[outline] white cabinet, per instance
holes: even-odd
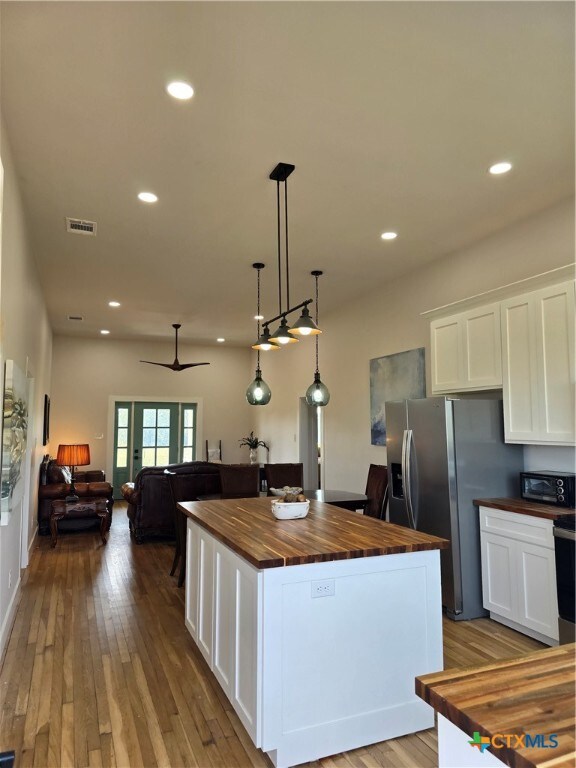
[[[494,303],[444,318],[434,320],[431,324],[432,384],[432,394],[499,388],[502,384],[500,322],[500,304]]]
[[[575,438],[575,381],[574,348],[575,299],[574,280],[502,301],[501,305],[502,321],[503,393],[506,443],[573,445]]]
[[[558,612],[556,588],[553,524],[551,520],[480,506],[481,551],[483,603],[492,618],[551,645],[558,642]]]

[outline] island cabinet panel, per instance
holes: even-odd
[[[558,642],[558,609],[556,589],[555,558],[552,520],[508,511],[480,506],[481,557],[483,604],[493,619],[551,645]]]
[[[231,514],[236,510],[240,536],[250,545],[249,553],[259,547],[245,531],[262,531],[268,521],[267,547],[278,555],[286,548],[293,556],[296,539],[324,531],[321,547],[337,547],[325,539],[329,525],[335,525],[339,536],[335,559],[258,569],[239,554],[240,546],[225,523],[225,535],[206,530],[208,506],[209,502],[186,503],[190,511],[187,528],[186,625],[255,745],[267,752],[276,767],[283,768],[434,726],[434,713],[414,692],[415,676],[442,669],[442,622],[439,548],[413,551],[415,547],[445,546],[443,540],[359,516],[354,513],[316,503],[307,521],[274,521],[264,499],[227,502]],[[389,555],[343,557],[342,543],[350,535],[370,551],[393,549]],[[216,517],[209,522],[217,531]],[[267,553],[262,561],[271,562]]]

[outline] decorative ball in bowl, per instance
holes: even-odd
[[[276,497],[283,497],[287,494],[292,494],[297,495],[302,492],[302,488],[296,487],[285,486],[281,488],[269,488],[271,494]]]
[[[310,504],[309,500],[298,502],[285,502],[281,500],[275,500],[271,502],[271,509],[275,518],[281,520],[285,520],[303,518],[308,514]]]

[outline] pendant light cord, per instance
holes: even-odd
[[[318,284],[319,275],[315,275],[315,322],[318,327]],[[318,335],[316,335],[315,338],[316,369],[316,373],[320,372],[319,371],[319,350]]]
[[[285,231],[285,251],[286,273],[286,290],[287,308],[290,308],[290,289],[289,266],[288,232],[288,203],[287,184],[287,180],[284,180],[284,187],[285,196],[284,205]]]
[[[282,284],[281,253],[281,228],[280,205],[280,182],[277,180],[277,243],[278,265],[278,294],[279,314],[282,314]]]
[[[260,278],[261,266],[257,270],[257,333],[257,339],[261,338],[260,337],[260,314],[261,316],[260,307]],[[260,369],[260,348],[257,351],[257,369]]]

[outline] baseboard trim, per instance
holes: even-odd
[[[17,608],[21,597],[21,578],[19,578],[17,583],[4,620],[0,629],[0,669],[2,668],[4,661],[9,640],[13,627],[16,615]]]

